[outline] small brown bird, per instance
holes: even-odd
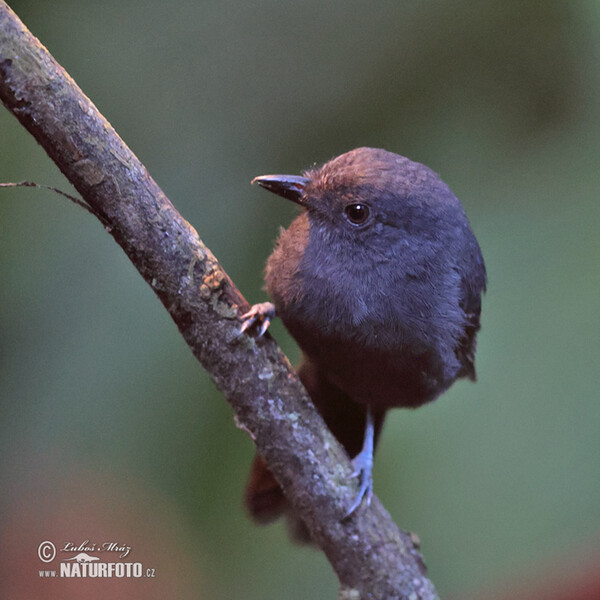
[[[474,358],[477,332],[480,326],[481,294],[485,291],[486,273],[481,251],[460,203],[445,183],[428,167],[385,150],[359,147],[299,176],[271,175],[258,177],[252,182],[301,206],[301,213],[280,236],[265,269],[266,289],[274,302],[255,305],[243,318],[242,331],[255,327],[262,336],[276,313],[302,349],[303,359],[297,373],[330,429],[354,460],[355,476],[360,478],[359,492],[347,515],[354,513],[364,497],[371,501],[373,452],[387,409],[394,407],[417,407],[435,399],[460,377],[475,379]],[[256,456],[244,498],[251,515],[259,522],[268,522],[287,509],[283,493],[262,459]]]

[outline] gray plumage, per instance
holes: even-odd
[[[299,375],[328,426],[355,460],[356,473],[362,478],[359,493],[347,515],[351,514],[371,492],[372,451],[388,407],[416,407],[433,400],[461,376],[475,380],[474,356],[486,275],[482,254],[462,207],[448,186],[430,168],[385,150],[359,147],[299,176],[273,175],[258,177],[255,181],[261,186],[302,206],[301,213],[280,235],[266,266],[265,281],[276,311],[304,353]],[[256,520],[267,521],[286,509],[286,501],[264,462],[257,456],[246,492],[246,503]],[[246,316],[245,329],[259,321],[263,333],[273,315],[273,307],[267,303],[254,307]],[[295,522],[296,535],[305,539],[301,525]],[[362,433],[366,428],[365,440],[361,450]]]

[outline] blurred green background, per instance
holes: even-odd
[[[425,163],[441,174],[464,204],[486,259],[489,277],[477,358],[479,383],[458,382],[440,401],[414,412],[393,411],[383,434],[375,467],[375,491],[399,525],[419,534],[431,577],[442,596],[463,597],[501,588],[565,555],[583,555],[600,545],[600,235],[600,2],[488,0],[482,1],[285,2],[55,0],[51,2],[8,2],[105,115],[212,250],[251,302],[263,301],[262,267],[279,229],[295,215],[293,206],[248,185],[253,176],[270,172],[297,172],[360,145],[383,147]],[[289,544],[283,524],[258,529],[246,519],[240,500],[253,450],[250,440],[233,425],[232,412],[188,350],[166,312],[111,238],[91,216],[50,191],[0,190],[0,433],[3,541],[2,580],[13,598],[71,597],[57,582],[38,580],[37,544],[46,539],[79,542],[94,538],[125,543],[158,574],[142,597],[280,599],[335,598],[336,578],[320,552]],[[0,181],[32,180],[70,190],[63,176],[11,114],[0,110]],[[299,353],[279,323],[271,329],[294,362]],[[135,597],[138,582],[119,581],[112,597]],[[109,582],[95,582],[101,598]],[[93,597],[90,580],[80,586]]]

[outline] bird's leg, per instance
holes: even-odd
[[[239,318],[244,321],[241,326],[241,333],[256,325],[258,328],[258,332],[257,337],[262,337],[267,330],[272,319],[275,318],[275,307],[270,301],[253,305],[251,309]]]
[[[370,505],[372,494],[372,489],[373,479],[372,475],[374,446],[374,420],[371,410],[367,406],[365,432],[364,437],[363,446],[360,452],[352,461],[354,469],[351,477],[360,477],[360,485],[358,493],[353,503],[344,517],[348,517],[354,513],[359,506],[366,495],[367,505]]]

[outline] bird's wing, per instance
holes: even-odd
[[[456,352],[462,366],[459,376],[468,378],[475,381],[476,377],[475,365],[476,335],[480,328],[481,296],[486,288],[486,270],[479,246],[473,236],[465,257],[465,264],[462,269],[460,306],[465,314],[466,322],[463,336],[460,340]]]

